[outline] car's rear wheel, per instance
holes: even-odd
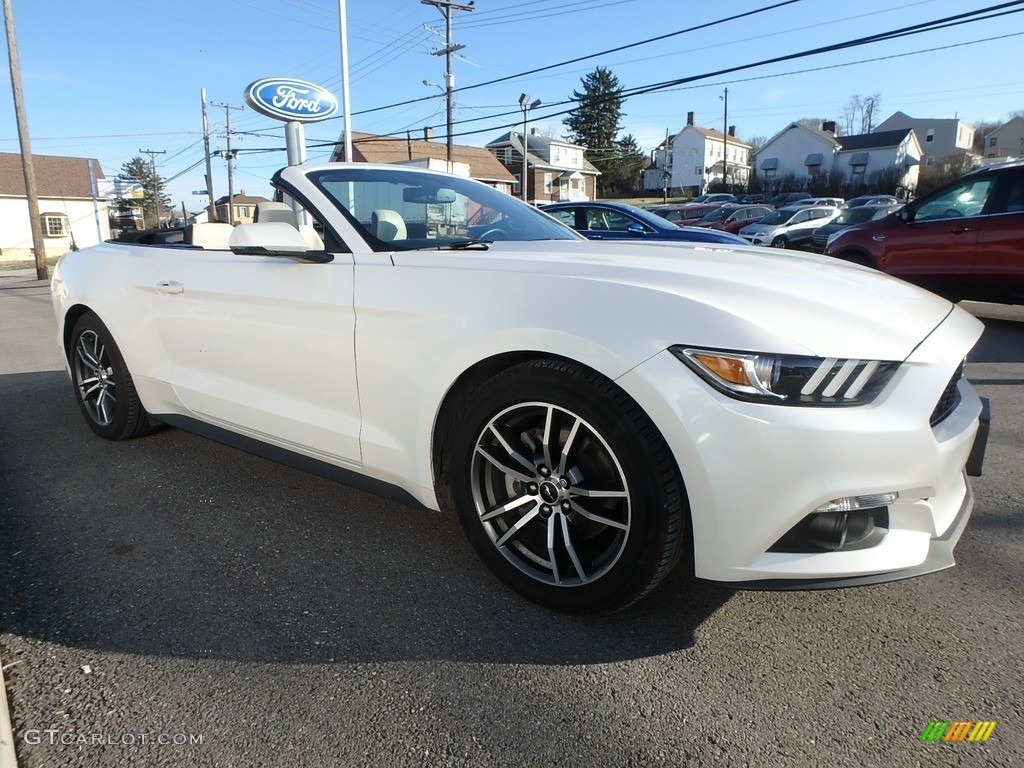
[[[784,249],[788,247],[788,242],[784,236],[780,236],[773,239],[771,243],[771,247],[776,248],[780,248]]]
[[[491,377],[466,403],[452,438],[448,474],[461,524],[486,565],[505,583],[533,601],[563,610],[589,612],[622,608],[643,596],[667,574],[679,556],[684,535],[686,504],[678,472],[665,441],[636,403],[612,382],[589,370],[565,361],[540,360],[522,364]]]
[[[73,328],[67,350],[76,399],[89,427],[99,436],[112,440],[122,440],[141,436],[151,431],[153,426],[137,395],[133,381],[122,356],[109,331],[94,313],[88,311],[78,319]]]

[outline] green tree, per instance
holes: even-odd
[[[151,164],[141,157],[137,157],[121,165],[121,173],[123,177],[136,180],[141,183],[144,195],[141,202],[137,199],[118,199],[115,204],[122,210],[129,208],[141,208],[145,226],[157,226],[161,216],[165,214],[170,208],[171,199],[166,193],[166,185],[163,178],[153,172]],[[156,195],[159,187],[159,204],[157,204]]]
[[[627,194],[637,192],[640,188],[641,176],[644,168],[648,163],[648,159],[639,146],[633,135],[629,134],[613,142],[614,150],[613,156],[602,176],[604,191],[619,194]]]
[[[571,99],[578,104],[565,118],[564,124],[568,129],[568,139],[586,148],[585,157],[603,174],[598,179],[599,195],[603,196],[616,182],[616,167],[620,150],[616,141],[621,125],[623,99],[621,95],[623,89],[617,77],[607,68],[598,67],[582,78],[583,92],[574,90]]]

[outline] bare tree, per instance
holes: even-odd
[[[746,142],[750,147],[751,154],[757,151],[767,143],[768,137],[761,135],[760,135],[749,138]]]
[[[847,134],[862,133],[869,133],[874,129],[875,119],[881,107],[881,95],[876,93],[863,97],[858,94],[853,94],[842,110],[843,119],[842,124]]]

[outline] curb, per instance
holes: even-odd
[[[0,704],[0,768],[17,768],[17,761],[14,746],[14,738],[10,719],[5,682],[2,670],[2,659],[0,659]]]

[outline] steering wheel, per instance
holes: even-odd
[[[479,240],[488,241],[506,240],[510,239],[509,235],[504,229],[498,228],[492,228],[481,234],[478,238]]]
[[[964,214],[958,210],[952,207],[947,209],[943,212],[943,217],[962,217]]]

